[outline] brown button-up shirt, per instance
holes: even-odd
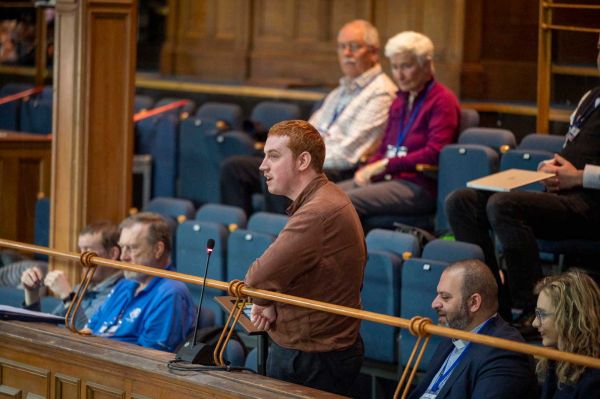
[[[350,307],[361,309],[360,295],[366,259],[366,248],[361,223],[351,202],[345,193],[323,175],[318,175],[303,191],[288,209],[290,217],[284,229],[259,259],[252,264],[245,279],[250,287],[264,289]],[[277,317],[268,334],[279,346],[310,352],[323,352],[346,349],[356,342],[361,320],[275,302]],[[269,302],[254,299],[257,304],[266,306]]]

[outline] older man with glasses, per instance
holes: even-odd
[[[389,77],[383,72],[379,60],[380,43],[377,29],[366,20],[354,20],[343,26],[338,34],[337,43],[338,59],[343,76],[338,87],[328,94],[320,108],[314,112],[309,121],[319,132],[324,140],[327,152],[324,165],[326,175],[335,182],[351,177],[361,157],[369,154],[382,136],[388,117],[388,110],[395,96],[396,87]],[[249,214],[253,211],[251,199],[252,194],[263,191],[267,196],[266,207],[268,211],[283,212],[289,202],[283,197],[281,202],[270,196],[265,188],[261,186],[262,179],[258,169],[261,162],[260,157],[232,157],[222,165],[221,176],[221,194],[223,203],[241,207]]]

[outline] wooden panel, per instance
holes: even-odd
[[[50,222],[50,245],[58,249],[76,251],[78,233],[83,226],[91,222],[104,219],[118,222],[127,214],[131,197],[131,171],[133,147],[133,124],[131,118],[133,111],[137,8],[135,0],[87,0],[74,3],[70,1],[58,0],[56,4],[56,53],[54,69],[55,100],[53,126],[54,133]],[[65,270],[74,283],[79,269],[54,262],[50,267]]]
[[[6,385],[0,385],[0,398],[3,399],[21,399],[22,397],[22,391],[16,388],[11,387]]]
[[[462,69],[461,94],[463,98],[504,101],[534,101],[536,94],[538,0],[508,0],[500,2],[492,2],[480,0],[466,0],[464,44],[464,63]]]
[[[130,50],[132,25],[131,15],[123,10],[108,10],[100,8],[91,11],[88,20],[89,32],[88,47],[96,49],[90,53],[90,72],[89,92],[95,99],[89,103],[88,119],[86,129],[88,133],[83,166],[87,174],[85,206],[87,210],[85,217],[86,221],[107,220],[120,221],[125,215],[130,206],[131,190],[132,134],[133,136],[131,117],[133,113],[130,103],[131,97],[127,95],[129,91],[132,75],[121,72],[123,68],[115,63],[127,65],[134,63]],[[107,176],[112,176],[115,182],[106,181]],[[105,62],[111,58],[116,62]],[[118,135],[110,132],[121,132]],[[114,57],[118,54],[124,57]]]
[[[55,392],[54,399],[79,399],[81,396],[81,382],[79,378],[76,378],[59,373],[56,373],[54,380],[55,388]]]
[[[50,139],[45,136],[6,132],[0,132],[0,196],[2,200],[0,204],[0,237],[31,243],[34,237],[34,213],[36,197],[40,191],[49,194],[50,180],[50,150],[51,144]]]
[[[103,338],[80,336],[60,327],[44,324],[0,321],[0,352],[4,358],[0,360],[4,376],[4,364],[11,364],[34,371],[33,376],[50,372],[54,377],[54,390],[40,396],[69,399],[80,397],[75,391],[80,391],[85,398],[135,398],[139,399],[202,398],[251,398],[272,399],[284,397],[297,398],[334,398],[339,396],[249,373],[210,371],[198,373],[171,373],[166,364],[174,359],[174,354],[154,350]],[[23,379],[10,384],[0,381],[11,388],[27,392],[30,382]]]
[[[45,397],[49,397],[50,393],[50,374],[49,370],[20,362],[14,361],[4,358],[0,358],[0,382],[1,384],[20,389],[27,393],[38,395]]]
[[[123,391],[99,384],[88,383],[86,387],[86,399],[114,399],[118,398],[125,399],[125,392]]]
[[[203,79],[243,81],[246,77],[247,71],[247,49],[249,41],[250,2],[243,0],[170,0],[169,5],[169,13],[167,23],[167,37],[161,52],[161,73],[192,75]]]

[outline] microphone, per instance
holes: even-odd
[[[202,343],[197,343],[197,338],[203,300],[206,281],[207,277],[209,261],[215,245],[215,242],[213,238],[207,240],[206,248],[207,258],[204,273],[202,286],[193,335],[180,349],[177,353],[177,359],[189,362],[195,364],[212,364],[212,353],[215,347]]]

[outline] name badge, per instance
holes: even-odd
[[[386,158],[402,157],[406,156],[408,152],[408,148],[405,146],[400,146],[398,149],[397,147],[390,144],[388,144],[387,147],[386,154]]]
[[[573,125],[572,124],[569,128],[567,135],[568,142],[569,141],[573,141],[579,133],[581,129],[580,128]]]
[[[436,399],[437,395],[437,394],[430,391],[428,391],[423,394],[420,399]]]

